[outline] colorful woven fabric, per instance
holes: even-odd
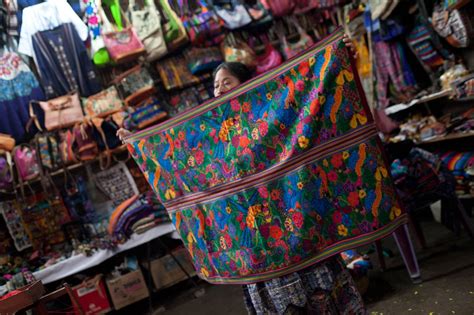
[[[129,150],[152,187],[168,211],[175,226],[191,255],[198,274],[211,283],[252,283],[282,276],[303,269],[344,250],[356,247],[387,235],[406,222],[406,216],[402,215],[382,156],[376,129],[363,95],[350,55],[342,40],[342,31],[338,31],[310,49],[287,62],[218,98],[194,108],[161,124],[135,134],[127,139]]]

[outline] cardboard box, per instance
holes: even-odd
[[[154,284],[157,289],[168,287],[173,285],[179,282],[187,279],[185,272],[181,269],[174,259],[169,254],[151,262],[150,265],[151,272]],[[172,252],[175,257],[189,274],[192,276],[196,275],[195,269],[191,262],[189,254],[185,248],[181,248]]]
[[[101,273],[93,278],[84,281],[79,285],[72,288],[73,294],[75,295],[78,302],[81,306],[86,315],[104,314],[112,309],[108,298],[107,293],[103,279]]]
[[[107,285],[109,293],[115,309],[118,310],[122,308],[145,298],[149,297],[149,292],[141,270],[138,269],[129,273],[116,278],[106,280]]]

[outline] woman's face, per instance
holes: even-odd
[[[218,97],[224,94],[230,90],[238,86],[241,82],[226,69],[222,68],[216,73],[214,81],[214,97]]]

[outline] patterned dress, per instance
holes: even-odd
[[[340,257],[336,256],[325,261],[289,275],[258,283],[243,286],[246,307],[249,314],[367,314],[362,299],[351,276]]]

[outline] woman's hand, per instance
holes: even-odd
[[[123,128],[121,128],[117,131],[116,135],[123,143],[124,139],[124,138],[132,134],[133,133],[128,130]]]
[[[358,58],[357,57],[357,52],[352,42],[352,41],[347,34],[344,34],[343,39],[343,41],[346,47],[352,52],[354,59]]]

